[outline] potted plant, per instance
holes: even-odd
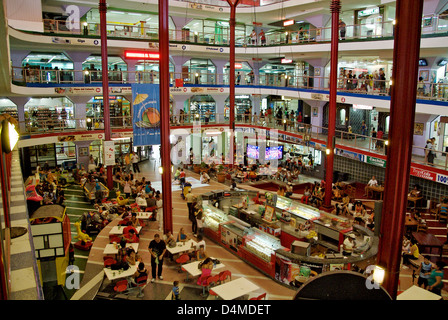
[[[217,178],[218,182],[223,183],[225,182],[226,176],[226,172],[224,171],[224,167],[221,163],[218,167],[217,174]]]
[[[200,171],[203,172],[204,172],[204,171],[208,173],[209,170],[208,167],[205,162],[202,162],[200,166]]]

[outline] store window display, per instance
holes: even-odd
[[[24,106],[26,126],[26,130],[29,132],[36,132],[48,129],[55,130],[61,130],[73,128],[75,127],[74,105],[72,101],[66,97],[62,97],[60,98],[31,98]]]

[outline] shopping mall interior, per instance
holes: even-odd
[[[385,246],[381,222],[388,217],[381,212],[390,198],[388,161],[397,151],[390,143],[395,82],[392,76],[400,0],[340,0],[338,31],[332,26],[335,15],[331,0],[238,0],[169,0],[167,30],[160,31],[159,0],[108,0],[104,12],[99,0],[5,0],[0,8],[0,115],[2,122],[0,264],[0,300],[174,300],[300,300],[338,298],[348,299],[435,300],[448,299],[448,110],[448,0],[421,0],[419,57],[415,63],[415,117],[407,161],[395,167],[407,168],[402,218],[386,231],[403,235],[397,259],[398,275],[390,291],[375,278],[385,271],[378,261]],[[12,150],[4,145],[8,133],[18,133],[18,141]],[[170,58],[161,57],[165,35]],[[337,42],[336,60],[332,58],[333,43]]]

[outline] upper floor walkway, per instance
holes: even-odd
[[[295,144],[307,144],[318,145],[324,148],[327,143],[327,127],[308,124],[287,117],[277,118],[273,116],[241,115],[236,115],[235,122],[235,130],[241,130],[248,133],[256,133],[261,136],[277,137],[279,141]],[[83,139],[93,139],[104,137],[104,118],[86,118],[84,119],[70,119],[66,120],[56,119],[41,120],[37,123],[26,121],[19,121],[20,133],[23,139],[19,146],[39,144],[41,138],[43,143],[48,143],[47,136],[84,135]],[[385,164],[389,141],[386,133],[382,139],[336,129],[336,147],[343,149],[352,154],[358,152]],[[230,129],[229,114],[213,114],[207,122],[203,121],[198,114],[182,114],[178,116],[172,115],[170,126],[173,135],[180,135],[191,134],[193,127],[197,133],[204,129],[208,135],[219,135],[225,130]],[[448,161],[447,152],[437,151],[434,163],[428,163],[424,146],[412,145],[412,163],[417,164],[432,170],[436,169],[441,172],[448,171]],[[121,137],[124,131],[131,138],[133,129],[132,116],[125,117],[110,117],[111,130]],[[23,144],[24,140],[29,142]],[[275,135],[272,130],[276,130]]]

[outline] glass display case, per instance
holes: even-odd
[[[276,207],[282,210],[289,210],[291,206],[292,202],[293,201],[289,198],[282,196],[277,195]]]
[[[275,251],[275,250],[283,248],[280,243],[280,239],[274,236],[268,234],[258,229],[253,227],[254,228],[247,229],[245,233],[245,248],[249,251],[267,262],[271,261],[271,256]]]
[[[303,204],[298,202],[292,201],[291,206],[288,211],[289,212],[293,215],[295,215],[303,219],[309,220],[312,219],[318,219],[320,216],[320,211],[316,208]]]
[[[239,223],[238,223],[234,221],[230,221],[230,222],[222,225],[221,232],[221,241],[225,244],[229,245],[229,247],[235,251],[238,251],[238,247],[242,244],[242,240],[246,232],[247,228]]]
[[[208,204],[203,204],[204,222],[204,227],[210,229],[215,232],[218,232],[219,228],[219,224],[226,222],[229,220],[227,214],[224,212],[220,210],[215,207]]]

